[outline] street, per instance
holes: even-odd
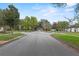
[[[26,32],[24,37],[23,37],[8,44],[4,45],[0,47],[0,56],[75,56],[79,55],[79,53],[78,53],[73,49],[65,45],[62,45],[64,44],[54,38],[53,39],[50,35],[50,33],[43,32],[37,31],[35,32]]]

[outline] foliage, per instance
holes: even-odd
[[[40,27],[44,28],[42,29],[46,31],[50,31],[51,29],[51,25],[49,21],[45,19],[41,19],[40,23]]]
[[[69,23],[66,21],[59,21],[58,24],[58,30],[63,31],[64,31],[64,29],[68,28]]]
[[[60,22],[55,23],[57,22],[53,23],[52,27],[54,28],[52,29],[56,29],[58,31],[65,31],[66,28],[68,28],[69,24],[67,21],[58,21]]]
[[[13,6],[14,5],[9,5],[8,8],[7,7],[4,11],[5,15],[5,20],[8,26],[10,26],[10,28],[15,28],[15,27],[19,22],[19,14],[18,9]]]
[[[76,15],[75,15],[78,22],[79,24],[79,3],[77,3],[75,9],[75,11]]]
[[[31,27],[30,24],[31,26],[30,20],[31,22],[30,17],[26,16],[24,20],[23,19],[23,23],[24,29],[29,30],[31,29]]]
[[[57,26],[58,24],[55,22],[53,22],[52,27],[52,29],[56,29],[56,31],[58,31]]]
[[[37,26],[38,26],[38,22],[36,17],[32,16],[31,17],[31,23],[30,21],[32,30],[36,30]]]
[[[3,11],[4,10],[0,9],[0,26],[3,26],[4,24],[4,16]]]
[[[37,18],[33,16],[29,17],[27,15],[23,21],[22,19],[22,23],[23,29],[28,30],[34,30],[32,31],[36,30],[38,23]]]

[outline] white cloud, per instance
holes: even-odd
[[[70,12],[74,10],[74,8],[69,8],[65,9],[66,12]]]
[[[46,12],[48,10],[44,9],[41,9],[40,12]]]
[[[52,8],[47,8],[49,9],[45,9],[42,11],[47,11],[42,15],[44,16],[48,16],[52,14],[57,12],[57,10]]]
[[[75,3],[67,3],[67,7],[71,7],[77,4]]]
[[[47,16],[53,13],[55,13],[55,11],[52,11],[50,10],[44,14],[43,15],[43,16]]]
[[[65,10],[66,12],[70,12],[74,10],[73,6],[77,4],[75,3],[67,3],[66,9]]]
[[[43,8],[37,7],[32,7],[33,10],[41,10]]]
[[[32,6],[32,8],[33,10],[41,10],[42,9],[42,7],[41,8],[39,4],[35,4],[34,6]],[[39,6],[39,7],[38,7]]]
[[[35,6],[32,7],[33,10],[36,10],[39,11],[39,14],[42,14],[42,16],[47,16],[56,12],[57,10],[55,8],[52,7],[50,5],[46,7],[40,7],[40,5],[36,4]],[[38,5],[38,6],[37,5]],[[39,6],[39,7],[38,6]]]

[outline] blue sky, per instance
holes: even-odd
[[[46,19],[50,21],[51,23],[54,22],[62,20],[66,20],[64,17],[72,18],[74,15],[74,5],[77,3],[68,3],[66,7],[62,8],[56,8],[51,5],[53,4],[45,3],[16,3],[18,4],[14,4],[18,9],[20,13],[20,18],[22,19],[26,17],[24,16],[34,16],[38,18],[38,20],[42,19]],[[3,9],[7,8],[9,4],[2,3],[2,5],[0,2],[0,8]]]

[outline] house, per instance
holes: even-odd
[[[0,27],[0,32],[3,32],[4,30],[4,28],[2,27]]]
[[[79,27],[78,27],[74,25],[73,25],[68,28],[64,30],[67,32],[79,32]]]

